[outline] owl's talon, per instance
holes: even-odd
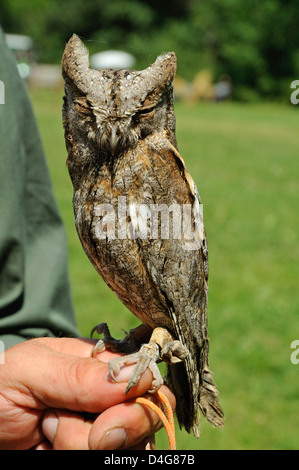
[[[181,362],[186,358],[189,352],[187,348],[179,341],[178,340],[174,340],[167,343],[161,350],[161,359],[166,362],[170,364]]]
[[[116,374],[117,376],[120,371],[120,366],[116,361],[110,360],[108,364],[108,368],[109,374],[111,377],[113,381],[118,382],[117,378],[115,376]]]
[[[164,382],[164,381],[161,374],[156,362],[152,361],[151,361],[148,366],[153,375],[152,388],[148,390],[148,392],[153,393],[160,389]]]
[[[118,380],[115,376],[119,374],[120,368],[129,365],[136,363],[138,360],[138,353],[134,353],[126,356],[117,357],[112,359],[108,362],[108,368],[109,374],[113,380],[113,381],[118,382]]]
[[[121,367],[123,367],[127,365],[136,364],[125,391],[126,393],[137,384],[141,376],[146,369],[149,368],[153,375],[152,388],[148,391],[155,392],[163,385],[163,379],[156,363],[159,359],[160,352],[159,351],[159,347],[156,343],[152,342],[151,343],[143,345],[138,352],[125,356],[114,358],[109,361],[108,366],[109,373],[113,381],[118,382],[117,377]]]
[[[110,333],[109,327],[108,326],[106,322],[103,322],[93,327],[90,335],[91,339],[96,331],[97,334],[104,334],[104,338],[107,339],[113,339]]]
[[[96,331],[97,334],[103,334],[105,338],[98,340],[98,341],[94,347],[92,353],[92,357],[95,357],[97,353],[103,352],[106,348],[106,343],[109,344],[114,341],[117,341],[111,336],[108,324],[104,322],[95,326],[92,330],[90,335],[91,339]]]
[[[91,338],[95,332],[99,334],[103,334],[104,338],[100,339],[94,348],[92,354],[93,358],[98,352],[101,352],[106,349],[107,349],[113,352],[120,353],[127,355],[133,354],[138,351],[142,343],[146,342],[149,340],[152,330],[148,325],[142,324],[135,328],[130,330],[123,339],[119,340],[111,336],[109,328],[107,323],[103,322],[93,328],[91,332]]]
[[[140,378],[143,373],[148,368],[150,369],[153,375],[153,379],[151,391],[153,392],[160,388],[163,383],[163,379],[156,363],[159,359],[160,354],[159,347],[156,343],[152,342],[143,345],[135,356],[137,360],[136,365],[134,369],[131,377],[126,388],[125,393],[128,393],[131,388],[137,384]]]
[[[97,356],[95,355],[102,352],[106,350],[106,346],[104,341],[101,339],[99,340],[98,340],[92,351],[92,357],[93,357]]]

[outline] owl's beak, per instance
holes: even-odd
[[[117,131],[117,130],[116,126],[113,126],[111,130],[110,143],[110,147],[112,156],[114,156],[119,139],[119,138],[116,133]]]

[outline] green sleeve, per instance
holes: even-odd
[[[5,44],[3,34],[0,29],[0,79],[4,84],[4,104],[0,104],[0,338],[6,348],[27,338],[42,336],[72,336],[77,335],[71,298],[67,266],[67,247],[65,234],[54,198],[48,171],[38,131],[25,85],[19,76],[14,59]]]

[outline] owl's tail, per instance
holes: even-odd
[[[189,433],[193,431],[194,437],[199,437],[199,410],[208,421],[214,426],[219,427],[223,427],[224,415],[219,403],[217,388],[213,380],[212,373],[208,367],[204,367],[201,381],[196,373],[192,377],[187,372],[185,363],[178,363],[168,366],[168,371],[167,382],[175,394],[177,403],[176,408],[176,413],[180,427],[184,427]]]
[[[206,366],[203,372],[202,384],[200,385],[199,400],[199,407],[204,417],[214,426],[219,427],[223,427],[224,419],[224,415],[219,403],[218,391],[214,382],[212,372]]]

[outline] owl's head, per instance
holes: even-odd
[[[66,45],[62,61],[62,71],[65,82],[64,112],[64,124],[74,140],[79,143],[90,142],[101,152],[112,155],[119,154],[122,150],[133,146],[153,132],[159,132],[166,129],[173,132],[175,124],[173,108],[173,94],[172,85],[176,69],[176,55],[172,52],[159,56],[154,63],[143,71],[127,70],[115,70],[109,69],[99,70],[89,69],[89,63],[88,52],[81,40],[74,34]]]

